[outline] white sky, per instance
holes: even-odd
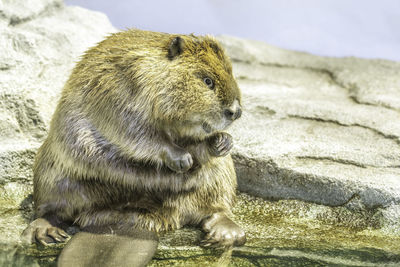
[[[106,13],[115,27],[122,29],[133,27],[149,30],[175,33],[216,34],[227,34],[254,40],[260,40],[279,47],[309,52],[314,54],[330,56],[354,56],[370,58],[382,58],[400,61],[400,0],[189,0],[64,0],[68,5],[77,5]]]

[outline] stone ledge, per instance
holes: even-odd
[[[243,116],[230,130],[235,140],[233,155],[236,165],[240,190],[269,199],[298,199],[332,206],[349,205],[353,208],[368,209],[387,206],[400,203],[400,110],[397,101],[400,97],[400,63],[383,60],[369,60],[354,58],[327,58],[273,47],[259,42],[244,40],[222,35],[219,39],[233,60],[234,73],[242,90],[244,111]],[[354,206],[355,198],[358,204]]]

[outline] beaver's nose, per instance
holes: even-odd
[[[228,108],[224,110],[224,114],[226,117],[227,118],[231,120],[235,120],[241,117],[242,111],[240,106],[237,100],[235,100],[233,104]]]

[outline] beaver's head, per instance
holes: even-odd
[[[165,45],[165,54],[166,61],[163,62],[163,73],[158,90],[158,95],[154,102],[153,113],[164,129],[168,129],[175,137],[189,137],[202,138],[217,131],[222,131],[241,116],[241,96],[239,88],[232,74],[232,67],[230,61],[217,41],[210,37],[185,36],[172,36]]]
[[[240,91],[232,73],[232,67],[229,59],[225,54],[223,49],[216,40],[209,36],[179,35],[133,30],[119,32],[114,34],[86,53],[83,60],[78,63],[68,83],[68,87],[77,92],[82,98],[84,102],[82,106],[93,119],[100,121],[99,126],[106,120],[130,127],[137,127],[139,121],[145,121],[155,127],[172,135],[173,138],[190,137],[201,139],[217,131],[222,131],[241,116],[241,98]]]

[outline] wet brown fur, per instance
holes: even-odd
[[[74,69],[63,90],[62,95],[52,120],[49,135],[38,152],[34,167],[34,201],[37,218],[55,215],[60,221],[72,222],[82,227],[93,225],[119,224],[130,227],[141,227],[154,231],[180,228],[186,224],[198,224],[215,213],[230,215],[230,209],[234,200],[236,185],[236,176],[230,155],[219,157],[211,156],[209,150],[209,139],[216,133],[226,128],[230,124],[223,117],[223,111],[236,100],[240,102],[240,92],[232,74],[232,67],[221,46],[212,37],[198,37],[191,35],[180,35],[182,46],[176,55],[171,54],[171,43],[177,35],[135,30],[129,30],[114,34],[86,52]],[[165,147],[172,145],[191,153],[195,166],[184,172],[176,172],[165,166]],[[215,87],[212,91],[202,82],[205,75],[215,80]],[[200,126],[206,121],[213,131],[207,134]]]

